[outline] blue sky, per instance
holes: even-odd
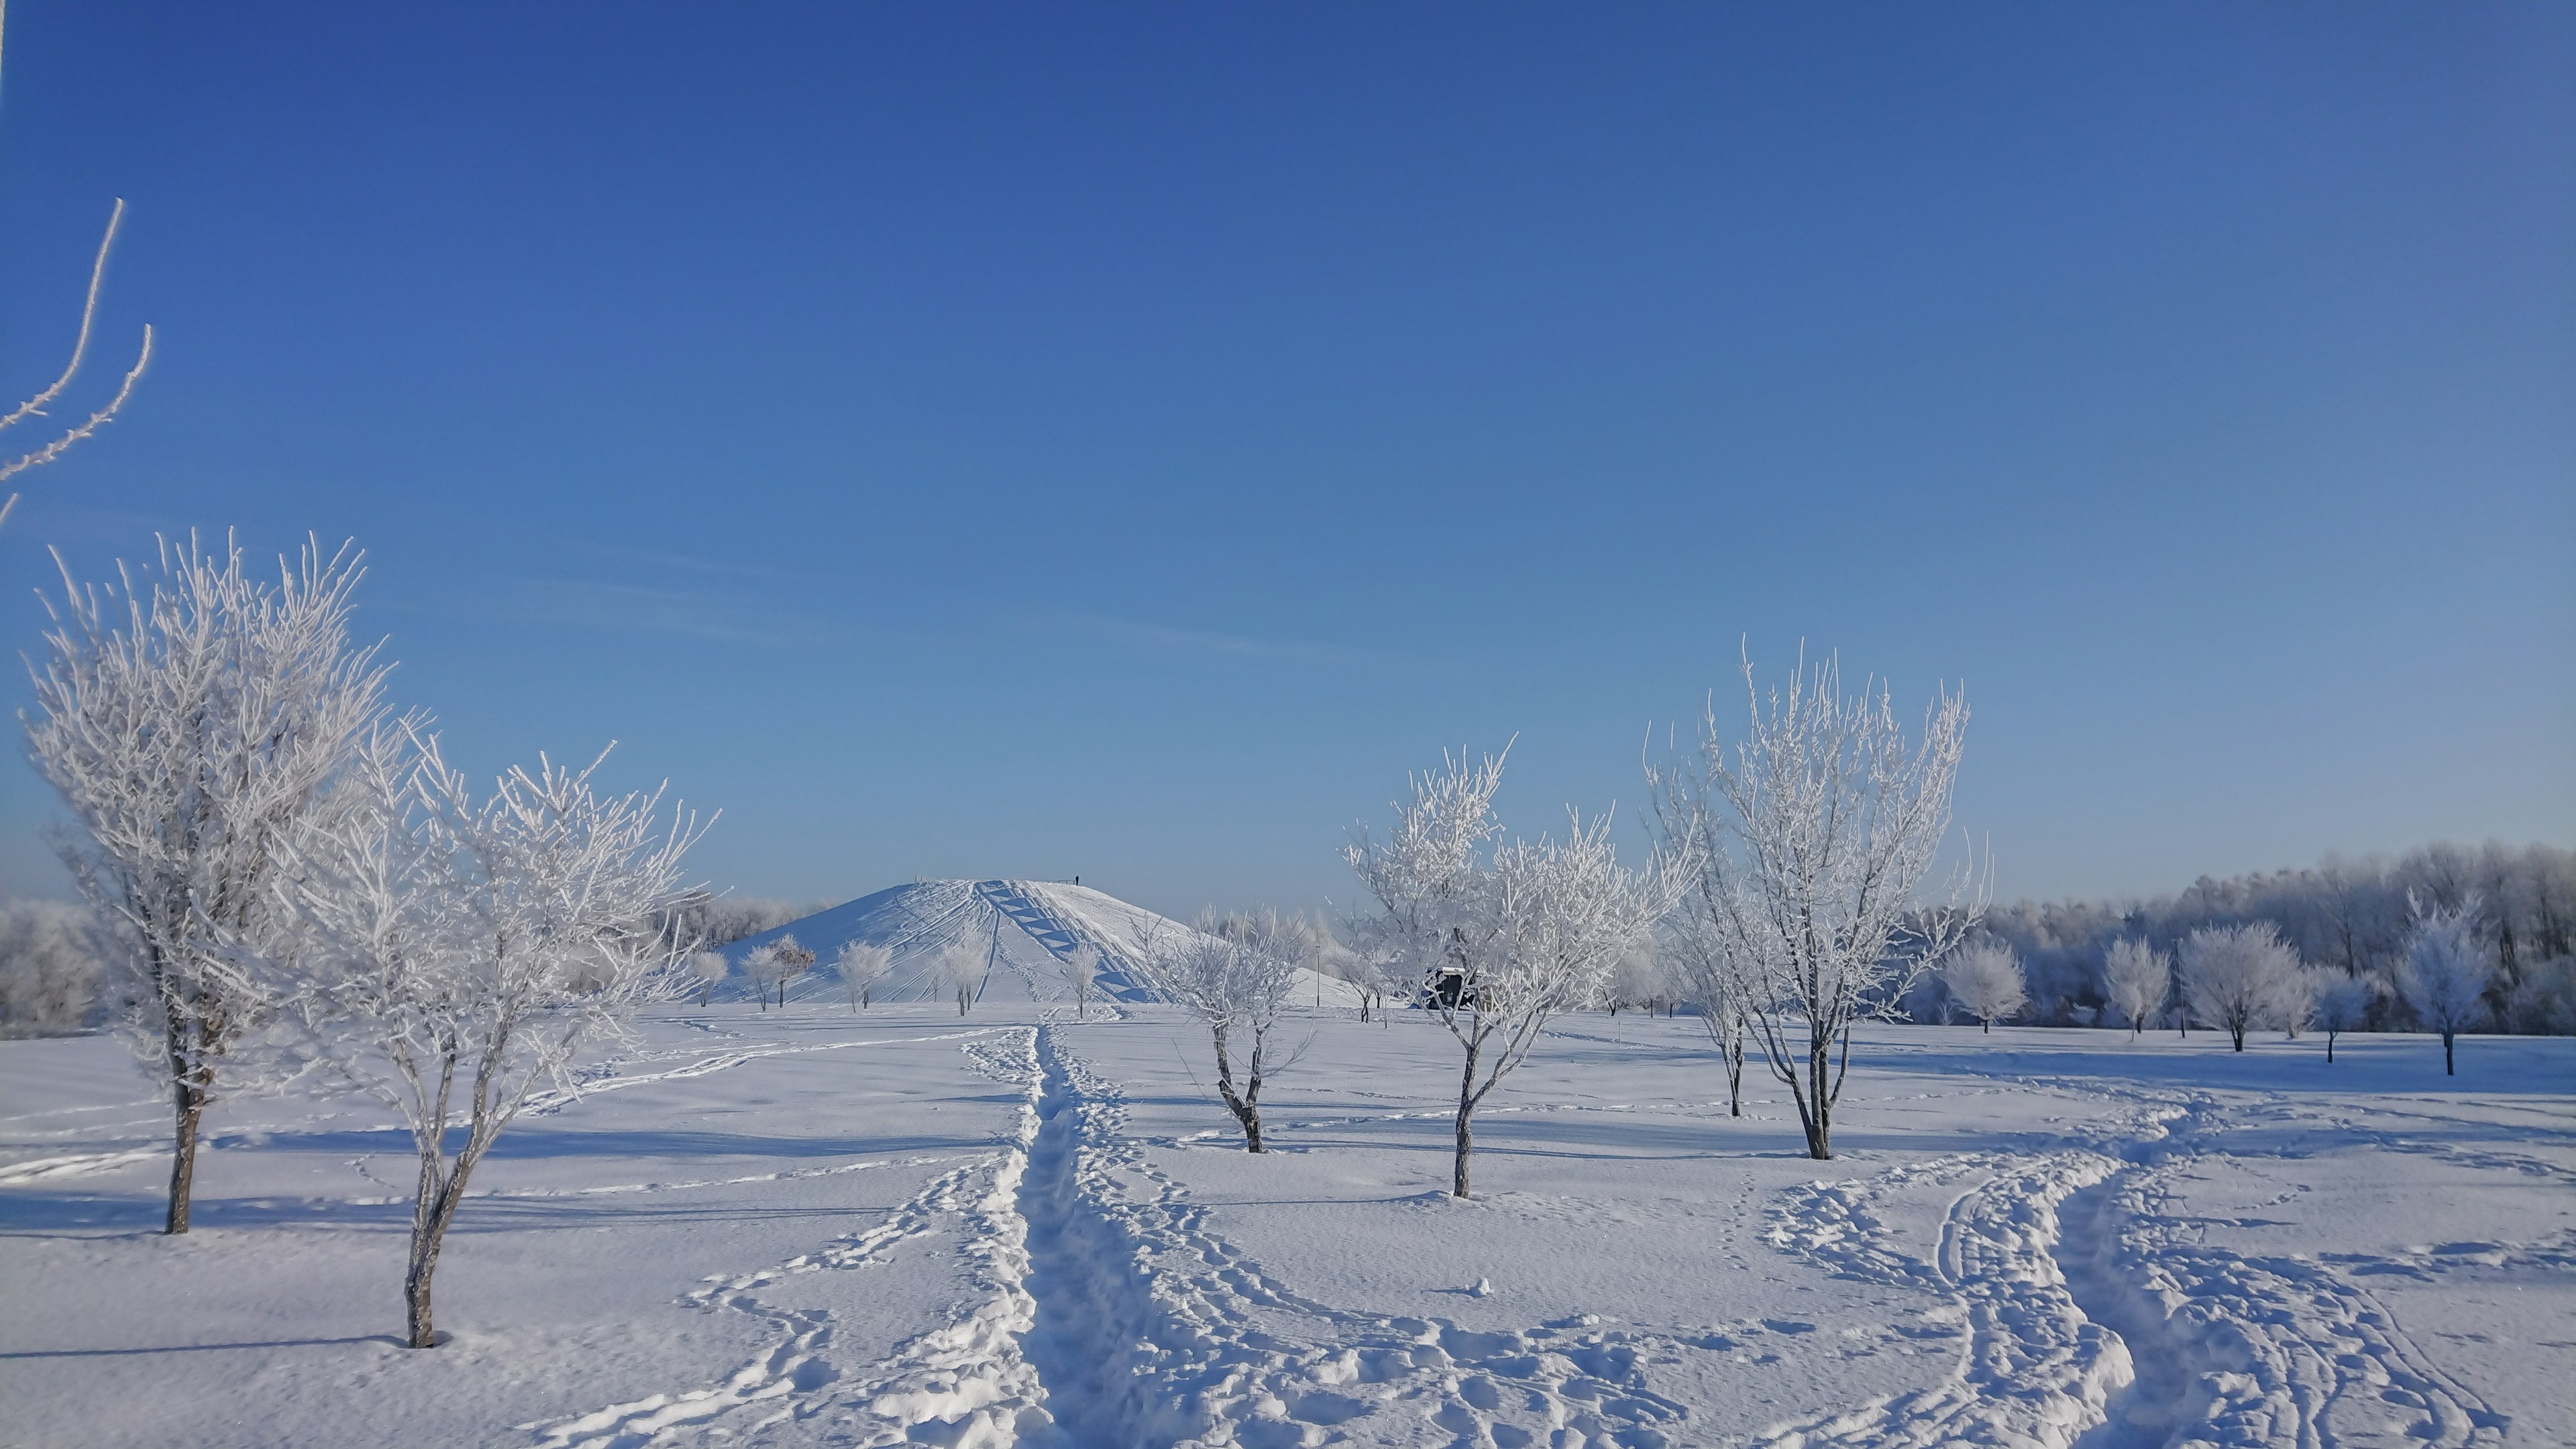
[[[90,397],[150,321],[160,353],[125,420],[63,464],[34,474],[0,544],[0,636],[32,653],[52,545],[91,578],[168,531],[231,529],[264,554],[316,532],[369,550],[363,627],[390,635],[400,697],[433,708],[475,767],[621,742],[613,771],[725,811],[700,868],[750,895],[851,896],[916,874],[1081,876],[1159,909],[1349,897],[1334,845],[1443,747],[1516,745],[1504,806],[1521,830],[1640,798],[1639,741],[1732,680],[1741,639],[1775,677],[1805,644],[1892,680],[1905,709],[1962,680],[1974,708],[1959,816],[1991,843],[2001,895],[2120,894],[2438,838],[2576,838],[2576,11],[2562,6],[255,6],[11,0],[0,72],[0,393],[32,393],[58,364],[110,199],[129,199]],[[39,833],[52,799],[14,750],[0,769],[0,889],[62,892]]]

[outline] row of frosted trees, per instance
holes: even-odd
[[[2030,1021],[2048,1025],[2116,1024],[2106,978],[2113,945],[2135,938],[2170,953],[2198,931],[2267,922],[2306,962],[2372,984],[2378,1004],[2368,1026],[2400,1029],[2417,1025],[2398,983],[2427,911],[2461,912],[2493,955],[2482,1024],[2507,1032],[2576,1034],[2576,851],[2540,843],[2516,846],[2492,842],[2477,848],[2436,843],[2390,858],[2328,858],[2316,867],[2199,880],[2179,893],[2122,902],[2089,901],[2023,902],[1990,910],[1983,929],[2019,954],[2027,976]],[[1942,1013],[1937,998],[1915,1003],[1927,1017]]]
[[[1526,1059],[1552,1016],[1611,1003],[1644,972],[1656,976],[1654,995],[1692,1003],[1726,1059],[1738,1112],[1742,1069],[1752,1051],[1790,1092],[1811,1156],[1827,1159],[1855,1021],[1884,1014],[1973,929],[1982,901],[1964,845],[1932,907],[1922,901],[1942,853],[1968,713],[1962,694],[1938,693],[1910,741],[1886,689],[1872,681],[1848,693],[1831,658],[1766,691],[1745,663],[1743,731],[1728,731],[1712,703],[1703,708],[1692,747],[1646,765],[1654,803],[1650,855],[1633,870],[1617,861],[1608,821],[1570,813],[1563,836],[1506,840],[1494,807],[1504,761],[1454,757],[1415,777],[1383,836],[1362,828],[1343,851],[1373,903],[1355,925],[1352,957],[1343,966],[1371,1000],[1417,1001],[1450,1031],[1460,1051],[1453,1192],[1469,1192],[1474,1112],[1500,1080]]]
[[[1263,1150],[1258,1098],[1264,1081],[1296,1056],[1277,1036],[1302,969],[1329,969],[1359,987],[1365,1012],[1394,1001],[1421,1005],[1452,1035],[1460,1057],[1454,1120],[1453,1193],[1469,1195],[1475,1113],[1497,1085],[1526,1059],[1556,1016],[1607,1004],[1647,961],[1674,973],[1669,995],[1694,1003],[1726,1058],[1737,1111],[1749,1042],[1793,1097],[1811,1155],[1827,1159],[1855,1021],[1884,1014],[1974,926],[1980,901],[1964,854],[1935,908],[1921,903],[1946,835],[1967,717],[1963,695],[1942,692],[1927,711],[1920,739],[1909,742],[1883,686],[1847,692],[1831,659],[1765,693],[1745,664],[1746,730],[1730,742],[1712,705],[1704,709],[1693,749],[1647,768],[1655,799],[1653,848],[1638,867],[1620,864],[1608,819],[1570,812],[1563,835],[1508,839],[1495,808],[1505,760],[1454,756],[1412,777],[1386,832],[1357,831],[1342,852],[1371,899],[1345,947],[1319,925],[1270,913],[1202,917],[1193,931],[1146,929],[1130,967],[1209,1029],[1221,1097],[1255,1153]]]
[[[2159,951],[2143,938],[2121,938],[2110,945],[2104,970],[2105,1019],[2128,1026],[2133,1035],[2163,1023],[2185,1032],[2193,1025],[2226,1033],[2240,1053],[2250,1029],[2277,1028],[2293,1039],[2311,1029],[2326,1035],[2328,1062],[2333,1062],[2336,1037],[2386,1018],[2391,995],[2421,1026],[2443,1038],[2446,1074],[2453,1073],[2455,1037],[2483,1025],[2491,1015],[2487,997],[2499,972],[2495,943],[2480,930],[2475,896],[2449,907],[2419,903],[2405,950],[2388,982],[2308,963],[2269,921],[2194,929],[2173,952]],[[1949,1009],[1990,1027],[2023,1014],[2032,1003],[2024,964],[2014,949],[1990,936],[1965,945],[1934,977]]]
[[[388,664],[348,635],[359,556],[309,546],[271,580],[251,573],[238,546],[207,550],[192,539],[102,587],[63,586],[26,726],[33,758],[79,823],[62,852],[99,928],[110,934],[116,1026],[169,1096],[175,1143],[164,1230],[188,1232],[199,1123],[213,1104],[291,1079],[325,1082],[384,1102],[408,1128],[419,1162],[403,1288],[410,1344],[432,1345],[432,1274],[474,1170],[534,1091],[570,1087],[573,1062],[589,1046],[623,1036],[636,1009],[677,991],[684,944],[662,927],[700,892],[681,881],[681,860],[701,831],[685,810],[663,815],[659,794],[612,794],[593,783],[600,763],[512,768],[484,788],[448,762],[426,715],[396,712],[384,696]]]

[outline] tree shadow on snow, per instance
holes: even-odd
[[[0,1361],[97,1358],[240,1350],[267,1350],[291,1348],[378,1344],[394,1348],[406,1348],[403,1339],[389,1334],[350,1337],[289,1339],[125,1348],[45,1350],[0,1352]]]

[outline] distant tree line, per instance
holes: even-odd
[[[2028,988],[2019,1019],[2039,1025],[2122,1025],[2107,973],[2114,944],[2126,939],[2171,952],[2197,931],[2268,923],[2305,964],[2377,986],[2366,1030],[2417,1026],[2394,986],[2415,935],[2419,911],[2465,911],[2497,967],[2483,994],[2486,1024],[2514,1033],[2576,1034],[2576,852],[2539,843],[2517,847],[2493,841],[2479,848],[2439,842],[2390,858],[2329,856],[2313,868],[2199,879],[2182,891],[2145,900],[2032,902],[1988,908],[1981,930],[2019,958]],[[1925,979],[1906,1004],[1918,1021],[1982,1015],[1938,976]]]
[[[106,968],[111,951],[86,908],[72,903],[41,900],[0,901],[0,1039],[76,1034],[98,1024],[106,1008],[100,993],[115,974]],[[837,903],[707,895],[664,912],[659,923],[662,937],[714,949],[784,925]]]
[[[692,943],[702,950],[719,948],[806,917],[840,903],[829,899],[802,903],[781,899],[704,895],[665,913],[660,926],[665,940]]]
[[[103,970],[103,952],[87,910],[69,903],[31,900],[0,903],[0,1038],[64,1035],[83,1031],[96,1017]]]

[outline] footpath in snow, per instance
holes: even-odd
[[[680,1012],[519,1124],[484,1170],[441,1271],[443,1350],[396,1347],[404,1145],[355,1103],[291,1098],[229,1107],[204,1161],[197,1234],[156,1235],[160,1112],[107,1041],[0,1043],[0,1442],[178,1444],[497,1443],[557,1449],[695,1445],[2087,1445],[2467,1446],[2576,1441],[2576,1041],[2475,1041],[2455,1081],[2412,1039],[2347,1040],[2333,1068],[2305,1042],[2247,1052],[2098,1032],[1886,1030],[1857,1050],[1833,1163],[1811,1162],[1766,1081],[1736,1119],[1693,1023],[1571,1018],[1480,1115],[1476,1200],[1446,1196],[1451,1043],[1433,1022],[1316,1017],[1312,1050],[1266,1105],[1272,1152],[1249,1156],[1207,1090],[1203,1037],[1163,1008],[1126,1005],[1079,1024],[1039,1006],[960,1017],[934,1008]]]

